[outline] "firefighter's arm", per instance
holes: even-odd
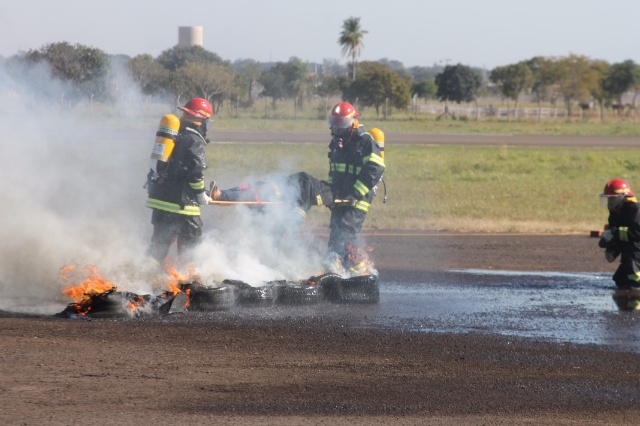
[[[377,185],[381,178],[385,169],[385,165],[379,149],[376,143],[371,139],[371,143],[367,144],[363,152],[362,166],[360,171],[354,184],[354,195],[356,199],[361,199],[367,195],[371,189]]]
[[[608,247],[617,243],[632,243],[640,241],[640,217],[636,217],[630,226],[617,226],[611,227],[606,231],[604,231],[601,240],[608,240],[609,244],[605,245]]]
[[[609,247],[615,244],[622,243],[633,243],[640,242],[640,209],[634,210],[635,217],[627,217],[626,219],[609,217],[609,229],[602,234],[607,239],[611,241],[605,246]],[[602,244],[600,247],[604,247]]]
[[[208,194],[205,191],[204,177],[201,172],[200,175],[196,174],[192,174],[188,179],[188,183],[194,193],[196,200],[199,205],[209,204],[212,200]]]
[[[187,182],[193,191],[197,201],[201,205],[208,204],[211,199],[205,192],[204,170],[206,169],[205,152],[204,147],[206,146],[198,140],[191,139],[189,149],[190,155],[183,165],[183,167],[187,175]]]

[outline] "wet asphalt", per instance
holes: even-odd
[[[615,350],[640,352],[640,311],[621,310],[612,298],[615,290],[609,274],[596,273],[535,272],[483,270],[452,270],[434,272],[423,277],[425,282],[405,282],[383,281],[379,282],[380,300],[377,304],[358,304],[338,305],[326,302],[311,306],[262,307],[256,308],[235,308],[230,312],[221,314],[239,316],[249,319],[271,318],[322,317],[342,323],[345,328],[390,328],[409,332],[448,333],[459,334],[476,333],[570,344],[605,346]]]

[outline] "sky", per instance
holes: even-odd
[[[637,42],[640,11],[640,1],[562,0],[448,0],[372,0],[353,2],[329,0],[312,2],[300,0],[195,0],[184,2],[167,1],[113,0],[98,2],[71,0],[57,0],[52,2],[3,1],[0,5],[0,55],[6,57],[31,49],[37,49],[48,43],[65,41],[98,48],[110,54],[125,54],[131,56],[147,53],[155,56],[176,45],[179,26],[203,26],[204,49],[214,52],[226,60],[253,59],[260,62],[287,61],[292,57],[319,63],[326,59],[347,63],[337,42],[343,21],[350,17],[361,17],[361,27],[366,31],[363,50],[359,60],[396,60],[408,67],[458,63],[490,69],[539,56],[564,56],[575,54],[614,63],[630,59],[640,64],[640,49]]]

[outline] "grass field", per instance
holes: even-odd
[[[592,229],[602,228],[607,218],[607,210],[599,206],[598,196],[607,180],[614,177],[625,178],[633,188],[640,187],[640,154],[636,149],[586,148],[438,146],[389,145],[385,148],[387,169],[384,176],[388,191],[388,203],[383,205],[381,193],[374,202],[366,221],[366,228],[390,228],[476,232],[548,232],[585,233]],[[210,173],[219,181],[222,187],[228,187],[276,173],[287,174],[302,170],[324,179],[327,173],[326,147],[313,145],[251,144],[215,144],[209,148]],[[307,219],[312,225],[328,224],[328,209],[314,208]]]

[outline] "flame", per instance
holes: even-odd
[[[191,290],[192,289],[188,288],[185,291],[186,297],[187,295],[186,300],[183,306],[183,308],[187,308],[190,306]]]
[[[84,280],[78,284],[72,284],[62,290],[62,294],[72,299],[77,303],[81,303],[87,301],[90,295],[103,293],[110,290],[115,289],[115,285],[101,276],[97,268],[92,265],[85,265],[83,268],[88,276]],[[70,266],[61,268],[60,273],[63,280],[67,283],[71,283],[72,279],[69,274],[76,269],[77,265]]]
[[[144,299],[142,296],[136,295],[133,299],[128,301],[127,304],[127,308],[128,308],[130,312],[135,313],[140,308],[144,306]]]
[[[184,273],[179,272],[176,267],[172,266],[169,261],[165,261],[165,270],[168,276],[168,279],[165,284],[169,288],[169,292],[172,296],[182,292],[182,285],[196,281],[200,281],[200,277],[194,265],[190,264],[186,266],[186,272]]]
[[[349,272],[352,276],[368,274],[376,270],[373,262],[367,254],[375,249],[372,247],[356,247],[350,244],[347,248],[348,251],[346,257],[346,264],[349,268]]]
[[[77,265],[60,268],[60,275],[65,283],[72,283],[60,291],[61,293],[75,301],[72,305],[75,309],[78,315],[86,315],[91,309],[91,296],[94,295],[104,293],[111,290],[115,290],[115,285],[101,276],[97,268],[92,265],[85,265],[83,268],[86,274],[86,278],[78,284],[74,284],[70,274],[76,270]]]
[[[169,290],[165,294],[166,297],[175,296],[183,291],[183,284],[191,283],[195,281],[200,283],[201,279],[197,271],[197,270],[193,264],[186,265],[186,273],[181,273],[167,261],[165,261],[165,270],[169,278],[165,283]],[[191,289],[187,287],[184,291],[186,298],[183,308],[189,308],[191,301]]]
[[[166,271],[168,275],[168,280],[166,284],[169,289],[169,291],[172,295],[176,295],[182,291],[180,285],[186,281],[186,277],[179,273],[175,267],[166,266]]]
[[[61,278],[68,286],[62,289],[61,293],[75,301],[68,305],[68,309],[75,315],[83,316],[89,314],[98,299],[109,294],[107,293],[116,291],[116,286],[101,275],[97,268],[92,265],[83,265],[82,270],[78,270],[78,265],[74,265],[62,267],[59,273]],[[164,283],[169,289],[162,294],[163,298],[168,299],[184,291],[187,297],[184,307],[188,307],[190,303],[190,288],[184,289],[184,285],[200,279],[193,265],[187,265],[187,273],[181,273],[166,261],[165,268],[167,279]],[[147,300],[143,296],[126,293],[126,309],[133,314],[139,314],[146,304]]]

